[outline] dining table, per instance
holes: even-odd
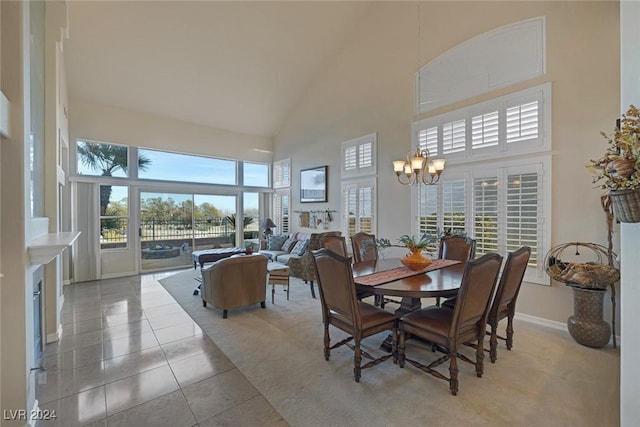
[[[358,291],[371,292],[375,295],[401,297],[401,303],[395,314],[398,318],[421,308],[421,298],[452,297],[457,294],[461,284],[464,271],[465,263],[449,260],[434,260],[432,264],[423,271],[414,272],[403,266],[400,259],[380,259],[372,261],[365,261],[353,264],[352,268],[355,285]],[[389,336],[381,345],[381,349],[391,352],[391,337]]]
[[[424,271],[411,272],[408,268],[404,267],[399,258],[381,259],[371,261],[365,261],[353,264],[352,268],[355,283],[358,291],[364,291],[371,292],[376,295],[401,297],[401,306],[396,311],[396,315],[401,316],[421,308],[421,298],[448,298],[456,295],[460,287],[465,266],[463,262],[448,260],[436,260]]]

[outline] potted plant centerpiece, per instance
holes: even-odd
[[[399,238],[399,241],[403,246],[408,248],[411,252],[401,259],[402,264],[411,269],[417,271],[424,269],[432,263],[431,259],[424,256],[422,252],[431,244],[436,242],[437,238],[424,232],[421,236],[415,237],[417,236],[404,235]]]
[[[592,160],[585,166],[594,175],[593,182],[599,184],[601,188],[608,190],[615,216],[622,222],[628,222],[635,223],[640,222],[640,111],[632,104],[626,113],[622,114],[619,124],[612,135],[601,132],[602,136],[607,140],[608,146],[603,157],[597,160]]]

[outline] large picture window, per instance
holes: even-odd
[[[109,177],[128,177],[128,146],[105,143],[92,142],[79,140],[76,145],[77,163],[77,171],[78,175],[83,175]]]

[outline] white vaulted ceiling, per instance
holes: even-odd
[[[367,2],[312,2],[114,1],[69,1],[69,39],[65,44],[65,55],[69,93],[71,97],[93,102],[177,119],[211,127],[272,138],[314,78],[339,50],[368,6]]]

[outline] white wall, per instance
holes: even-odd
[[[374,3],[335,56],[319,74],[274,140],[275,160],[291,157],[293,181],[291,211],[312,208],[340,209],[340,188],[339,155],[341,142],[377,131],[378,151],[378,236],[392,239],[411,231],[411,189],[398,185],[390,161],[404,155],[410,146],[410,124],[413,119],[412,75],[418,67],[417,50],[418,28],[416,3],[381,2]],[[512,91],[549,81],[553,88],[552,142],[553,146],[552,218],[552,245],[574,241],[606,243],[606,222],[600,203],[600,192],[594,189],[584,163],[602,153],[603,141],[599,134],[601,130],[610,130],[619,110],[619,69],[618,4],[613,2],[421,2],[421,44],[420,64],[424,64],[469,38],[504,25],[540,16],[546,16],[547,74],[541,78],[448,107],[453,109]],[[573,311],[572,291],[562,283],[545,286],[524,283],[517,306],[519,312],[564,324]],[[297,178],[301,168],[329,164],[329,204],[301,205],[296,201],[299,190]],[[435,115],[448,110],[440,108],[428,114]],[[341,229],[340,218],[330,228]],[[606,304],[606,317],[610,319],[610,304]],[[570,54],[566,52],[590,52],[586,55]],[[449,19],[442,17],[455,17],[455,24]]]
[[[624,223],[621,227],[621,280],[620,284],[621,316],[621,370],[620,401],[621,426],[630,427],[638,425],[640,418],[640,407],[637,402],[640,394],[640,366],[636,359],[640,353],[640,335],[637,331],[637,326],[640,322],[640,313],[637,308],[640,301],[640,287],[637,282],[640,275],[640,224]],[[621,112],[626,111],[630,104],[640,106],[640,52],[638,45],[640,38],[640,2],[634,1],[621,1],[620,7],[621,73]]]

